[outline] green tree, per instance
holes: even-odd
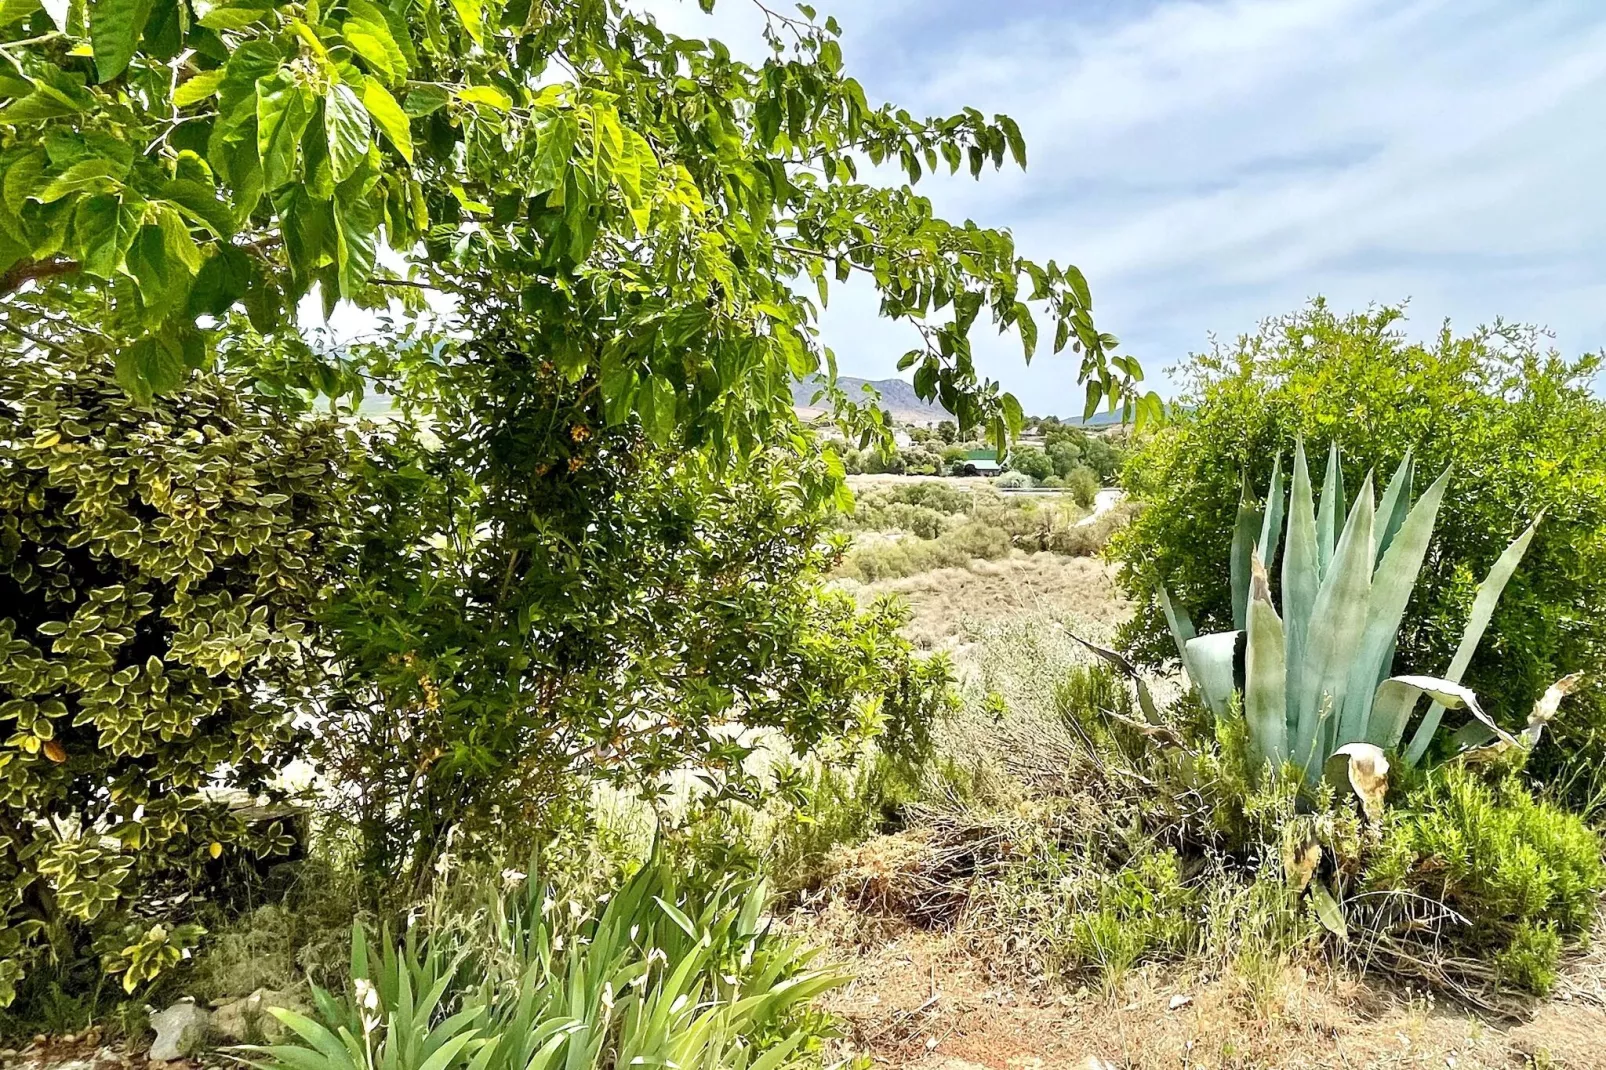
[[[1008,460],[1011,467],[1039,482],[1055,474],[1054,467],[1047,454],[1040,448],[1033,446],[1016,447],[1009,455]]]
[[[1503,724],[1521,727],[1535,699],[1561,674],[1599,664],[1606,651],[1606,408],[1587,388],[1599,358],[1568,361],[1545,347],[1538,331],[1502,325],[1458,337],[1447,327],[1426,343],[1413,342],[1401,331],[1397,307],[1339,316],[1319,300],[1299,312],[1268,321],[1258,333],[1187,360],[1175,424],[1145,438],[1125,469],[1124,484],[1145,506],[1114,542],[1123,585],[1140,607],[1123,638],[1133,652],[1154,663],[1176,655],[1154,595],[1164,582],[1203,630],[1232,627],[1226,592],[1227,554],[1243,470],[1253,486],[1267,486],[1275,456],[1288,457],[1298,436],[1317,457],[1335,440],[1344,454],[1346,487],[1356,487],[1367,470],[1390,473],[1409,448],[1422,474],[1454,466],[1451,488],[1400,636],[1395,671],[1440,674],[1451,661],[1478,584],[1502,549],[1543,510],[1545,516],[1523,562],[1507,587],[1464,681]],[[1606,744],[1606,706],[1597,687],[1573,698],[1529,767],[1538,778],[1598,806]]]
[[[860,272],[879,289],[883,314],[914,324],[922,342],[903,359],[922,398],[939,399],[966,427],[987,426],[999,444],[1023,419],[1018,402],[975,374],[968,335],[979,317],[1017,331],[1030,358],[1044,317],[1058,350],[1078,350],[1090,409],[1104,401],[1150,415],[1159,400],[1131,392],[1136,368],[1093,323],[1088,285],[1076,268],[1023,260],[1006,232],[944,222],[909,185],[886,188],[858,180],[859,163],[892,163],[914,184],[927,169],[1025,165],[1025,146],[1013,121],[971,110],[923,121],[889,105],[874,108],[842,66],[836,21],[766,13],[771,56],[756,66],[736,60],[720,42],[671,37],[620,0],[457,0],[447,9],[414,0],[337,0],[329,4],[96,0],[78,5],[19,0],[0,11],[0,38],[11,62],[0,81],[0,325],[18,341],[58,354],[110,355],[136,397],[175,388],[218,347],[220,315],[242,307],[262,332],[295,334],[294,307],[307,294],[374,307],[420,298],[420,286],[470,300],[492,292],[522,303],[562,374],[595,376],[611,425],[635,416],[659,442],[680,431],[731,456],[750,448],[790,403],[789,382],[829,364],[814,338],[817,305],[791,285],[807,278],[825,302],[832,282]],[[274,370],[290,386],[341,392],[362,382],[340,363],[304,350]],[[830,391],[859,429],[886,431],[884,419]]]
[[[332,582],[332,540],[342,531],[349,445],[331,422],[287,419],[234,382],[202,376],[179,398],[139,406],[118,387],[105,365],[22,357],[0,366],[0,718],[8,734],[0,750],[0,1006],[9,1002],[26,967],[45,950],[64,971],[75,966],[95,933],[111,933],[117,951],[154,923],[180,921],[153,900],[175,894],[192,899],[211,871],[235,858],[285,850],[289,840],[283,827],[247,831],[201,789],[227,784],[260,793],[297,741],[292,724],[317,668],[307,610],[326,598]]]
[[[338,686],[324,705],[315,748],[325,769],[348,787],[338,799],[360,836],[375,898],[404,904],[425,889],[448,842],[456,853],[543,834],[566,803],[596,779],[619,784],[654,802],[680,777],[695,774],[709,799],[756,798],[761,786],[743,765],[766,735],[826,758],[851,739],[922,740],[949,684],[945,661],[918,660],[897,630],[904,617],[889,605],[858,611],[850,597],[823,590],[817,577],[832,562],[820,535],[832,501],[833,459],[817,450],[804,461],[777,449],[754,458],[738,473],[714,471],[697,453],[656,447],[640,425],[608,427],[593,383],[571,383],[539,353],[528,352],[522,313],[482,307],[478,332],[469,340],[432,338],[374,356],[403,418],[376,444],[363,476],[355,554],[328,616]]]
[[[1065,477],[1065,484],[1075,501],[1083,507],[1089,507],[1093,505],[1101,485],[1097,475],[1092,469],[1084,465],[1079,465],[1072,468]]]

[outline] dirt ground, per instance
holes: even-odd
[[[843,941],[840,918],[803,922],[803,932],[829,946],[856,980],[827,999],[826,1006],[844,1025],[843,1049],[868,1054],[876,1067],[910,1070],[1348,1070],[1419,1067],[1447,1070],[1599,1070],[1606,1065],[1606,1003],[1570,992],[1539,1006],[1524,1020],[1493,1021],[1418,992],[1364,983],[1332,972],[1292,969],[1281,983],[1277,1006],[1268,1013],[1256,1008],[1233,979],[1203,979],[1185,966],[1154,966],[1134,971],[1114,996],[1009,976],[954,935],[883,923],[874,938]]]

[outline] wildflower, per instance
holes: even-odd
[[[503,869],[501,875],[505,884],[512,886],[521,882],[526,878],[526,874],[516,869],[510,868]]]
[[[576,472],[583,466],[584,462],[583,458],[577,456],[569,458],[568,466],[571,473]]]
[[[591,430],[585,424],[577,424],[571,430],[571,439],[577,443],[586,441],[591,435]]]

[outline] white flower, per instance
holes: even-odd
[[[526,874],[514,868],[506,868],[500,873],[504,883],[510,886],[515,885],[526,879]]]

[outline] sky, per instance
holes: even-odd
[[[1606,135],[1606,2],[1583,0],[815,0],[819,14],[838,17],[847,69],[862,82],[872,103],[889,100],[917,114],[947,114],[967,105],[1015,117],[1028,141],[1029,169],[984,172],[983,179],[926,177],[918,187],[945,217],[1010,229],[1024,255],[1079,265],[1091,282],[1097,323],[1142,362],[1163,396],[1172,392],[1163,368],[1322,294],[1339,310],[1409,300],[1409,331],[1431,337],[1446,317],[1465,330],[1496,318],[1546,325],[1568,356],[1606,347]],[[835,293],[821,329],[844,374],[886,378],[913,341],[908,328],[879,320],[868,287]],[[1074,357],[1041,355],[1026,368],[1018,340],[978,338],[978,365],[1040,413],[1078,410]],[[758,8],[749,0],[720,0],[712,17],[699,13],[695,0],[645,0],[665,28],[690,36],[719,37],[738,55],[760,57]]]

